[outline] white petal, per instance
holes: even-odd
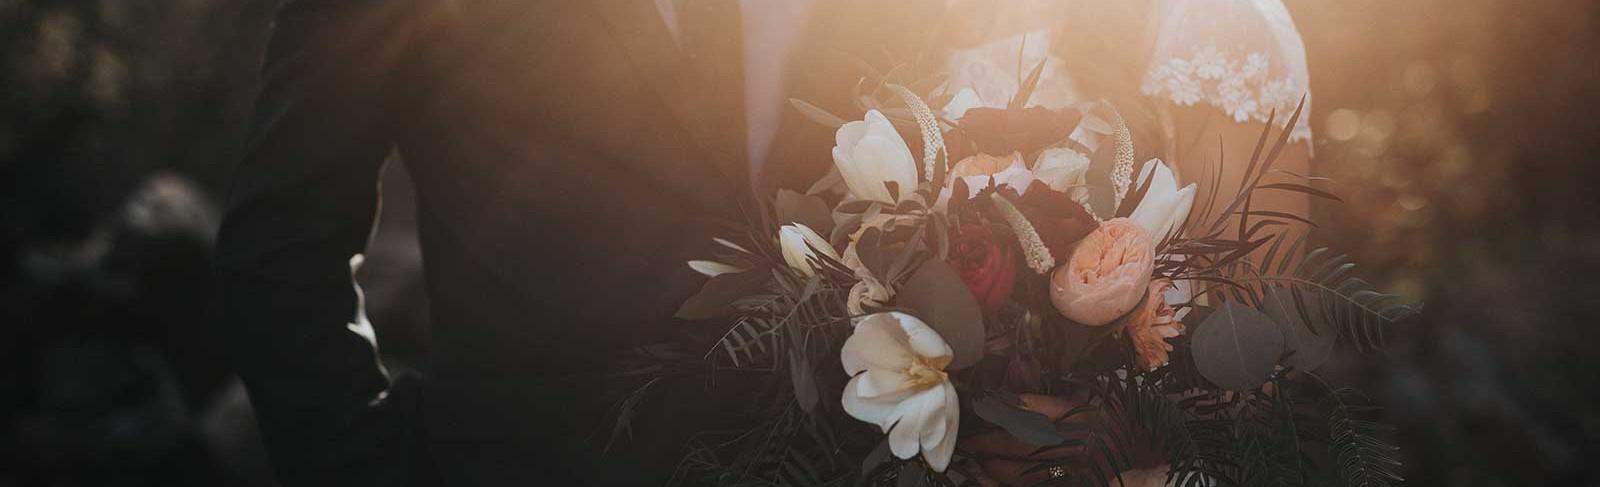
[[[958,437],[960,408],[955,388],[950,383],[946,383],[941,386],[945,391],[944,420],[944,435],[931,447],[924,442],[923,447],[924,456],[931,468],[937,472],[943,472],[947,467],[953,454]]]
[[[795,223],[795,225],[808,245],[810,249],[814,249],[824,255],[836,261],[840,260],[840,256],[829,241],[812,229],[803,224]]]
[[[1159,159],[1151,159],[1146,163],[1133,183],[1136,186],[1144,183],[1146,179],[1151,179],[1150,188],[1145,195],[1169,195],[1175,193],[1178,189],[1175,177],[1169,167]],[[1155,177],[1151,178],[1153,170]]]
[[[836,133],[836,147],[853,147],[867,133],[868,125],[865,121],[851,121],[840,126]]]
[[[1034,174],[1023,166],[1019,158],[1013,165],[998,173],[993,176],[997,185],[1003,185],[1008,186],[1016,190],[1020,193],[1024,193],[1034,179]]]
[[[909,390],[897,395],[873,399],[864,398],[854,393],[858,386],[858,381],[862,380],[862,376],[857,376],[847,383],[844,392],[841,396],[841,403],[844,409],[850,416],[859,420],[879,426],[882,431],[887,432],[892,423],[888,421],[896,406],[910,394]]]
[[[894,370],[905,370],[910,367],[913,357],[906,333],[898,324],[890,313],[877,313],[863,318],[841,348],[841,362],[847,374],[854,375],[870,368]]]
[[[959,121],[969,109],[982,106],[982,102],[975,91],[971,87],[966,87],[958,91],[946,105],[943,114],[945,118],[954,121]]]
[[[909,378],[901,370],[881,369],[868,369],[851,380],[858,386],[848,391],[864,399],[878,399],[886,397],[891,397],[896,394],[905,392],[910,386]]]
[[[892,181],[898,185],[898,195],[903,196],[916,189],[916,170],[914,161],[904,143],[899,140],[870,133],[855,146],[850,156],[854,168],[859,171],[859,181],[852,182],[847,176],[846,182],[859,197],[870,199],[892,204],[898,201],[889,197],[890,194],[883,183]],[[858,188],[857,184],[871,188]]]
[[[899,141],[903,145],[904,143],[890,121],[879,111],[875,109],[868,111],[864,116],[863,121],[867,124],[866,135],[873,136],[879,136]]]
[[[808,260],[814,253],[808,248],[805,237],[799,229],[804,225],[795,224],[780,226],[779,237],[780,248],[785,261],[790,267],[808,276],[813,275],[814,271]]]
[[[744,272],[746,269],[724,263],[706,260],[692,260],[687,263],[695,271],[709,277],[715,277],[723,274],[732,273]]]
[[[745,253],[751,253],[750,251],[739,245],[728,240],[721,238],[713,238],[713,241],[718,244],[729,248],[735,250]]]
[[[1181,229],[1189,214],[1196,194],[1196,185],[1192,183],[1178,191],[1177,197],[1178,201],[1169,217],[1165,232],[1158,238],[1165,238],[1166,235]]]
[[[1085,177],[1091,161],[1088,156],[1071,149],[1063,148],[1051,148],[1041,153],[1033,171],[1036,178],[1056,191],[1065,192],[1074,187],[1085,184]]]
[[[948,357],[954,354],[951,349],[938,333],[921,320],[911,315],[899,312],[890,312],[906,335],[910,349],[921,357],[930,358]]]
[[[889,418],[895,423],[889,434],[890,447],[895,456],[902,459],[909,459],[920,451],[920,436],[927,424],[930,415],[945,405],[944,391],[942,387],[933,387],[910,396],[898,404]]]
[[[1159,194],[1147,193],[1129,218],[1140,227],[1154,240],[1158,241],[1165,236],[1164,230],[1178,202],[1175,194]]]

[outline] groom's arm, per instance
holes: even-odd
[[[262,83],[243,158],[233,175],[216,251],[229,352],[251,395],[275,469],[284,485],[397,485],[405,476],[406,427],[397,417],[399,405],[385,404],[388,380],[377,366],[373,346],[346,327],[356,312],[348,259],[363,250],[377,209],[378,171],[391,148],[396,121],[403,118],[404,82],[401,73],[417,26],[405,0],[289,0],[278,13],[262,70]]]

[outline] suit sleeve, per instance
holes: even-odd
[[[364,249],[378,203],[378,175],[405,107],[398,102],[407,98],[402,67],[414,32],[403,0],[290,0],[279,9],[262,70],[262,83],[242,160],[234,170],[216,250],[228,350],[251,395],[267,447],[282,485],[397,485],[404,476],[407,422],[401,418],[404,406],[390,398],[388,378],[378,368],[372,344],[346,328],[357,312],[348,259]]]

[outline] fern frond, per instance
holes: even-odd
[[[1370,420],[1362,418],[1377,408],[1356,405],[1346,400],[1357,394],[1351,389],[1340,389],[1333,392],[1329,399],[1329,412],[1330,452],[1336,461],[1341,477],[1346,485],[1352,487],[1386,487],[1404,480],[1397,472],[1402,464],[1395,456],[1400,449],[1386,442],[1380,437],[1393,429],[1389,426]]]
[[[1381,349],[1386,342],[1385,333],[1393,325],[1420,312],[1421,307],[1408,302],[1398,295],[1378,291],[1372,284],[1351,275],[1356,266],[1347,255],[1336,253],[1325,247],[1311,250],[1302,255],[1296,251],[1304,245],[1304,236],[1292,242],[1284,253],[1278,254],[1281,242],[1276,242],[1268,250],[1261,266],[1240,266],[1233,280],[1247,288],[1241,297],[1249,300],[1253,306],[1262,307],[1267,299],[1288,297],[1291,302],[1277,303],[1286,310],[1293,309],[1296,316],[1316,334],[1332,332],[1348,337],[1359,350]],[[1286,291],[1279,295],[1274,290]]]

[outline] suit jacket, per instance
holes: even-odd
[[[702,281],[683,262],[706,255],[718,221],[745,219],[753,193],[745,167],[739,87],[701,75],[676,47],[649,0],[290,0],[277,15],[245,158],[235,168],[217,250],[229,349],[249,389],[280,481],[285,485],[581,485],[663,480],[681,452],[683,426],[639,443],[647,447],[600,459],[609,406],[600,393],[617,350],[671,331],[673,311]],[[420,381],[393,383],[379,370],[372,345],[346,328],[356,309],[347,260],[365,246],[377,202],[379,169],[390,152],[398,150],[416,185],[418,230],[432,312],[431,356]],[[927,0],[923,4],[818,0],[812,24],[797,45],[789,80],[793,95],[854,117],[848,94],[860,75],[849,56],[881,62],[893,51],[914,51],[943,2]],[[829,167],[832,130],[810,123],[787,108],[769,165],[776,185],[803,187]]]

